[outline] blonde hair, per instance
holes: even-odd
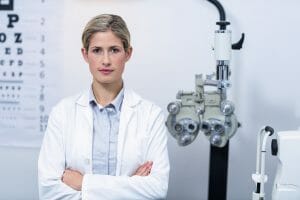
[[[89,21],[85,27],[83,32],[82,35],[82,42],[83,46],[87,51],[89,48],[90,40],[93,34],[100,32],[112,31],[117,37],[121,39],[123,46],[124,50],[126,51],[131,47],[130,42],[130,33],[125,22],[120,16],[111,14],[102,14],[97,16],[96,16]]]

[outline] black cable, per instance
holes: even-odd
[[[215,0],[207,0],[216,6],[219,12],[220,16],[220,21],[226,21],[226,16],[225,11],[223,7],[220,3],[219,1]]]
[[[268,126],[266,126],[265,129],[266,132],[269,132],[269,136],[270,136],[274,133],[274,129],[272,127]]]

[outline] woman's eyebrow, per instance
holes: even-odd
[[[103,47],[97,46],[93,46],[90,48],[101,48]]]
[[[122,47],[118,45],[117,45],[113,45],[108,48],[117,48],[115,47],[120,48]]]

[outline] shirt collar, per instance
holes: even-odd
[[[124,96],[124,87],[122,87],[122,88],[118,94],[113,101],[112,101],[106,106],[105,107],[109,107],[113,106],[115,110],[117,108],[118,111],[121,111],[122,104]],[[89,92],[89,103],[94,106],[98,105],[97,106],[101,109],[102,108],[105,108],[102,105],[98,104],[94,95],[93,90],[91,85]]]

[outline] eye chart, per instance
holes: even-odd
[[[48,119],[51,108],[59,99],[61,92],[59,89],[63,64],[62,40],[63,36],[62,29],[63,14],[62,16],[63,1],[55,0],[0,0],[0,145],[9,146],[38,147],[41,143]]]

